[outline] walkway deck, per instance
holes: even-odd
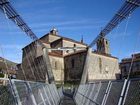
[[[65,96],[63,96],[65,97],[61,100],[60,105],[76,105],[73,99],[69,97]]]
[[[64,97],[62,99],[60,103],[60,105],[76,105],[73,99],[73,96],[74,92],[73,92],[69,89],[64,89],[63,93]]]

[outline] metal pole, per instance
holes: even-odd
[[[88,47],[87,54],[84,66],[81,80],[81,84],[85,84],[87,80],[88,72],[90,59],[90,56],[92,52],[92,50],[93,49],[89,48]]]
[[[51,83],[55,83],[55,82],[52,69],[49,57],[47,48],[43,48],[43,59],[45,63],[43,64],[46,66],[47,70],[46,69],[47,73],[46,77],[47,75],[46,80],[48,76],[48,81],[51,85]]]
[[[118,104],[118,105],[122,105],[124,98],[124,97],[128,83],[128,79],[125,79],[124,83],[121,94]]]

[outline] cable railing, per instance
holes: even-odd
[[[97,37],[93,40],[89,46],[90,48],[94,46],[99,39],[106,36],[108,34],[119,24],[131,14],[134,10],[140,6],[140,0],[126,0],[125,2],[119,10],[118,12],[117,10],[117,12],[109,22],[101,31]]]
[[[2,82],[6,81],[5,85],[0,85],[0,105],[58,105],[62,96],[62,88],[58,90],[57,89],[55,85],[56,84],[51,84],[36,82],[27,81],[12,79],[12,84],[14,88],[13,92],[12,92],[9,84],[9,80],[7,79],[0,79]]]
[[[74,98],[77,105],[139,105],[140,103],[140,78],[136,78],[136,79],[123,80],[105,81],[103,81],[91,83],[79,85],[79,87],[76,93],[75,94]]]

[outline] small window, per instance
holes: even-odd
[[[102,60],[99,56],[99,67],[101,73],[102,71]]]
[[[69,53],[69,50],[66,50],[66,53]]]
[[[71,60],[72,68],[74,68],[75,64],[75,63],[74,59]]]
[[[136,64],[136,70],[139,70],[140,68],[139,69],[139,64]]]
[[[108,41],[106,41],[106,44],[108,44]]]
[[[74,44],[74,47],[76,47],[76,44]]]
[[[124,73],[128,72],[127,71],[126,67],[125,65],[123,71],[124,69]]]
[[[57,69],[57,62],[55,60],[55,69]]]
[[[74,44],[74,47],[76,47],[76,44]],[[76,49],[74,49],[74,52],[76,52]]]

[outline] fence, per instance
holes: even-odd
[[[103,81],[91,83],[80,85],[74,97],[75,101],[77,105],[140,105],[140,78],[138,79],[132,79],[128,81],[127,80],[115,81]]]
[[[58,93],[61,98],[61,100],[64,96],[63,91],[63,87],[59,87],[61,88],[58,88]]]
[[[10,90],[9,85],[6,86],[0,85],[0,105],[15,105],[16,104],[13,96],[11,93],[11,88]]]
[[[0,105],[58,105],[61,97],[60,94],[59,95],[56,87],[55,84],[50,84],[35,82],[26,81],[16,80],[11,80],[12,88],[11,87],[9,84],[9,82],[7,79],[7,85],[5,86],[0,86]]]

